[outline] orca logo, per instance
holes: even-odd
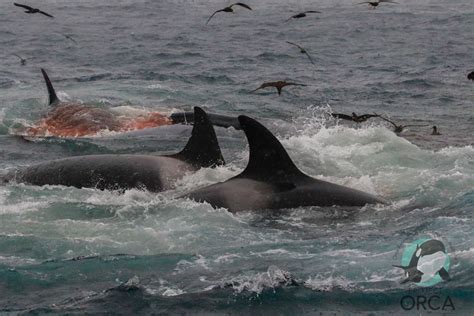
[[[405,273],[405,279],[400,282],[402,284],[410,282],[422,287],[427,287],[432,286],[440,282],[450,280],[449,271],[451,261],[444,245],[440,240],[429,238],[421,238],[408,245],[404,250],[401,261],[401,265],[393,265],[396,267],[403,269]]]

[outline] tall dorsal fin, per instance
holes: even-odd
[[[242,177],[249,178],[261,181],[274,182],[280,182],[291,181],[298,177],[306,177],[295,165],[280,142],[268,129],[252,118],[245,116],[238,116],[239,122],[247,137],[249,145],[249,161],[246,168],[238,177]]]
[[[57,96],[53,86],[46,72],[42,67],[41,70],[41,71],[43,75],[47,88],[49,96],[49,105],[55,105],[60,102],[59,98]]]
[[[181,152],[171,156],[185,161],[197,167],[212,167],[225,164],[214,129],[209,119],[204,111],[198,107],[194,107],[194,124],[191,137],[185,147]]]

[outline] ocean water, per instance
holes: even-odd
[[[312,176],[375,194],[390,201],[389,205],[358,208],[337,207],[234,213],[175,197],[195,188],[225,180],[244,169],[249,153],[243,132],[216,128],[227,166],[186,175],[174,190],[156,194],[132,189],[123,193],[51,186],[39,187],[17,184],[0,186],[0,312],[62,313],[315,314],[443,314],[470,315],[474,309],[474,146],[474,83],[465,77],[474,67],[474,1],[418,0],[382,5],[374,11],[356,1],[247,1],[254,11],[237,8],[236,14],[218,14],[205,26],[208,15],[229,3],[222,1],[46,0],[33,4],[56,16],[27,15],[7,1],[0,1],[0,37],[2,64],[0,71],[0,172],[50,159],[96,153],[133,153],[158,154],[178,151],[186,143],[191,127],[169,126],[121,135],[106,133],[100,137],[72,140],[44,139],[29,143],[12,135],[17,127],[32,124],[48,111],[46,90],[39,69],[46,68],[62,100],[73,100],[113,109],[126,115],[142,109],[167,112],[199,105],[210,112],[231,115],[245,114],[261,121],[280,139],[299,168]],[[405,278],[399,265],[405,245],[425,236],[442,240],[451,259],[450,280],[425,289],[413,283],[399,284]],[[330,119],[330,112],[348,112],[384,114],[399,123],[429,125],[409,128],[397,137],[388,124],[375,120],[359,125]],[[265,81],[286,80],[308,84],[304,87],[286,87],[280,97],[273,89],[249,93]],[[439,296],[432,309],[425,304],[406,311],[400,301],[407,295],[413,298]],[[284,23],[290,15],[313,8],[324,13]],[[305,47],[314,59],[315,66],[286,41],[296,42]],[[430,126],[437,125],[442,136],[430,136]],[[440,308],[448,297],[456,308]],[[28,59],[24,67],[12,52]],[[62,34],[71,35],[78,43],[67,40]]]

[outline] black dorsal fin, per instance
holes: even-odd
[[[59,98],[57,96],[53,86],[45,70],[41,68],[41,71],[43,75],[47,88],[49,96],[49,105],[55,105],[60,102]]]
[[[249,161],[246,168],[238,177],[242,177],[249,178],[261,181],[272,182],[279,182],[292,181],[297,177],[307,177],[297,168],[280,142],[268,129],[252,118],[245,116],[238,116],[239,122],[247,137],[249,145]]]
[[[179,153],[171,156],[185,161],[197,167],[212,167],[225,164],[214,129],[206,113],[200,107],[194,107],[194,124],[191,137],[183,150]]]

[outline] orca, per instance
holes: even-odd
[[[451,280],[449,274],[444,267],[444,265],[447,255],[444,244],[438,240],[431,239],[417,245],[415,252],[411,256],[408,266],[393,265],[404,270],[406,278],[399,283],[402,284],[409,282],[419,283],[424,282],[434,277],[438,273],[441,278],[445,281]]]
[[[245,133],[249,144],[249,159],[248,164],[242,173],[226,181],[195,190],[179,197],[187,198],[200,202],[206,202],[215,208],[225,208],[232,212],[249,210],[294,208],[308,206],[363,206],[367,204],[385,203],[385,201],[367,193],[310,177],[299,170],[293,162],[282,145],[272,133],[257,121],[247,116],[239,116],[238,119],[241,127]]]
[[[10,182],[14,181],[34,185],[61,185],[82,188],[95,188],[103,190],[120,190],[134,188],[144,189],[154,192],[158,192],[174,188],[175,182],[187,172],[194,171],[203,168],[219,166],[225,164],[214,129],[205,112],[200,107],[194,107],[194,114],[195,122],[192,130],[192,134],[185,147],[182,151],[176,154],[164,156],[142,155],[94,155],[73,157],[45,162],[12,172],[4,178],[4,182]]]
[[[175,124],[190,123],[194,121],[193,112],[182,112],[174,113],[169,116],[165,113],[153,111],[143,113],[139,115],[126,116],[115,113],[109,109],[75,102],[64,102],[59,99],[51,81],[45,70],[41,69],[42,74],[48,91],[50,110],[42,119],[33,126],[27,128],[21,136],[26,137],[82,137],[93,136],[103,131],[124,132]],[[214,125],[224,127],[232,127],[239,129],[238,122],[236,117],[214,114],[207,114]]]
[[[51,81],[45,70],[41,69],[42,74],[48,91],[50,111],[34,126],[30,127],[26,130],[27,136],[51,136],[74,137],[95,135],[103,130],[118,132],[125,130],[127,128],[124,123],[118,119],[116,115],[107,109],[98,107],[93,105],[82,104],[77,102],[63,102],[59,99]],[[163,125],[169,122],[165,116]]]

